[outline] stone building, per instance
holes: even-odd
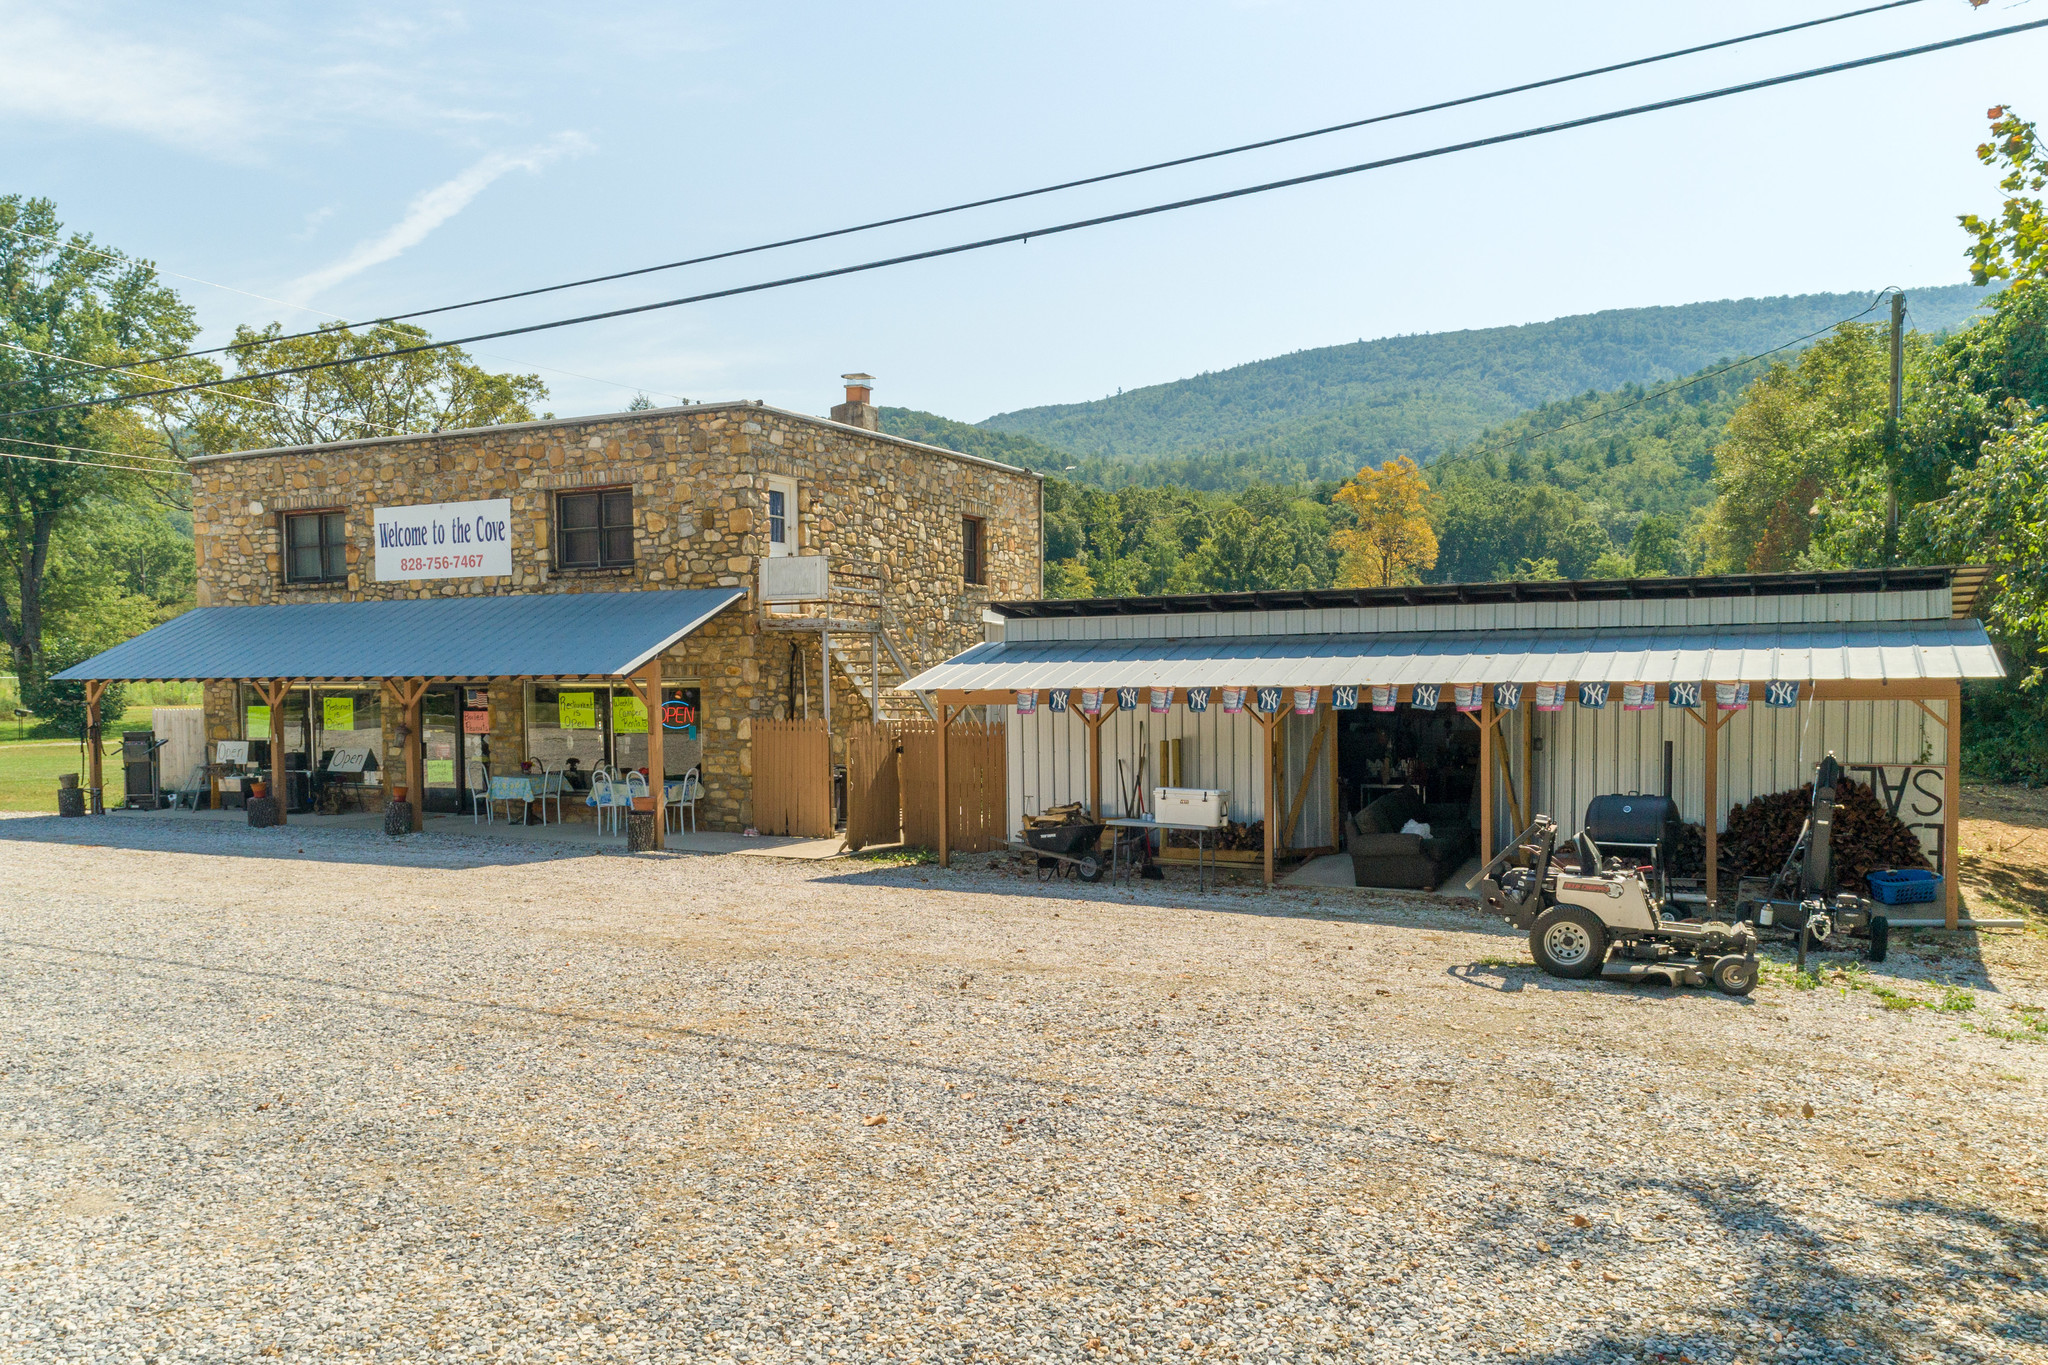
[[[843,754],[846,727],[916,700],[890,691],[902,679],[983,639],[985,604],[1041,592],[1041,476],[880,432],[868,375],[847,375],[846,399],[827,420],[746,400],[200,457],[191,474],[200,610],[504,596],[724,590],[714,613],[660,652],[664,766],[672,777],[696,767],[704,788],[697,815],[705,828],[737,830],[755,825],[752,730],[761,721],[830,718],[831,750]],[[622,684],[530,676],[462,677],[442,665],[420,704],[424,808],[465,810],[478,765],[514,773],[530,760],[582,771],[645,766],[647,705]],[[398,731],[405,713],[378,677],[310,678],[281,662],[273,669],[203,673],[210,741],[283,739],[287,766],[304,765],[308,800],[325,754],[349,747],[380,755],[360,791],[373,805],[406,769]],[[384,640],[378,675],[427,676],[406,662],[406,640]],[[292,683],[275,715],[254,676]],[[571,799],[566,816],[592,818]]]

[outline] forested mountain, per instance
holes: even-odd
[[[898,407],[880,407],[881,429],[886,433],[1007,464],[1045,472],[1058,471],[1076,463],[1074,456],[1029,437],[988,429],[917,410]]]
[[[1488,427],[1540,406],[1633,384],[1654,384],[1700,370],[1719,360],[1769,349],[1860,312],[1873,295],[1816,294],[1610,311],[1514,327],[1386,338],[1304,351],[1097,400],[1001,413],[978,425],[994,433],[1025,436],[1073,455],[1077,478],[1110,486],[1132,483],[1220,488],[1339,479],[1402,454],[1422,463],[1469,444]],[[1968,320],[1986,291],[1969,284],[1907,291],[1913,327],[1923,331],[1950,330]]]

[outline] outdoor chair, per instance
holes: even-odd
[[[613,780],[608,770],[600,766],[592,770],[590,793],[585,803],[597,809],[601,834],[607,832],[614,812],[619,812],[619,823],[623,832],[623,812],[629,804],[625,796],[623,786]]]
[[[622,810],[631,810],[636,799],[646,798],[651,794],[647,776],[636,769],[628,769],[625,776]],[[623,829],[624,821],[622,814],[621,823]]]
[[[473,823],[483,820],[494,821],[495,816],[490,797],[490,782],[488,765],[480,763],[467,764],[465,773],[472,810]]]
[[[675,814],[675,828],[679,833],[683,831],[684,814],[687,810],[689,821],[689,833],[698,832],[697,803],[702,794],[702,785],[698,767],[692,767],[674,787],[672,795],[666,795],[665,810],[672,809]]]
[[[544,764],[535,786],[535,803],[539,808],[543,825],[548,824],[547,811],[549,801],[554,802],[556,823],[563,823],[561,797],[565,781],[565,774],[559,769],[549,770]]]

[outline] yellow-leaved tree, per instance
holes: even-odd
[[[1377,468],[1366,467],[1339,489],[1334,500],[1351,511],[1356,524],[1333,535],[1331,544],[1341,557],[1335,581],[1337,587],[1393,586],[1420,582],[1420,574],[1436,565],[1439,544],[1428,515],[1432,493],[1414,460],[1401,456]]]

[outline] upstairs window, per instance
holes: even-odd
[[[772,557],[795,555],[798,551],[799,511],[795,481],[771,476],[766,481],[766,527],[767,553]]]
[[[284,520],[285,578],[288,583],[321,583],[346,580],[344,513],[340,511],[321,511],[285,515]]]
[[[986,584],[985,527],[983,518],[968,516],[963,518],[963,579],[968,584],[975,585]]]
[[[631,490],[625,488],[557,494],[559,566],[565,568],[600,568],[629,567],[634,563]]]

